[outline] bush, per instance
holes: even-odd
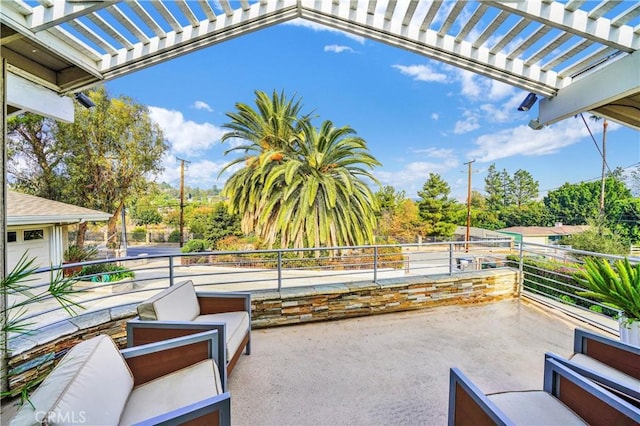
[[[172,230],[168,237],[168,242],[173,243],[179,243],[180,241],[180,231],[178,230],[174,230],[173,232]]]
[[[64,253],[64,258],[65,262],[71,263],[75,263],[82,262],[94,259],[97,257],[98,252],[96,248],[83,248],[76,245],[70,245]]]
[[[126,278],[135,278],[135,273],[131,270],[127,268],[107,263],[102,263],[100,264],[96,264],[84,266],[80,272],[81,276],[89,279],[94,282],[112,282],[119,281]]]
[[[203,252],[207,251],[209,243],[207,240],[197,239],[193,239],[189,241],[182,247],[181,252],[184,253]]]
[[[146,236],[147,232],[145,228],[143,227],[136,227],[132,232],[130,236],[131,240],[135,242],[145,242],[146,240]]]

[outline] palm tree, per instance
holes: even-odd
[[[271,100],[272,105],[264,105],[268,99],[262,92],[256,92],[259,113],[244,105],[237,105],[239,112],[227,115],[234,121],[224,126],[234,130],[224,138],[239,137],[250,143],[226,151],[243,150],[245,155],[229,163],[224,170],[243,161],[246,165],[233,174],[226,184],[223,192],[228,197],[231,213],[241,213],[243,232],[254,232],[269,248],[279,241],[281,247],[312,247],[365,244],[373,242],[377,205],[367,182],[378,183],[369,170],[380,164],[369,152],[365,141],[355,135],[354,130],[349,127],[336,128],[330,121],[325,121],[319,129],[313,128],[308,114],[299,118],[293,112],[299,112],[300,104],[274,95]]]

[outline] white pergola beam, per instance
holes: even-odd
[[[74,109],[73,100],[66,96],[61,96],[51,90],[38,85],[26,79],[9,72],[7,75],[7,104],[24,111],[24,110],[65,122],[73,122],[74,116]]]
[[[640,93],[640,50],[632,54],[618,60],[582,78],[578,79],[568,86],[558,91],[557,96],[547,99],[542,99],[539,103],[539,123],[546,125],[551,124],[583,112],[593,110],[599,107],[617,100],[634,93]]]

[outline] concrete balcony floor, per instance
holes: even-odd
[[[512,299],[488,304],[463,306],[446,306],[423,310],[370,316],[337,321],[254,330],[252,334],[252,355],[241,357],[230,378],[229,387],[232,397],[232,425],[361,425],[382,424],[405,425],[447,425],[449,367],[459,367],[485,393],[509,390],[541,389],[543,380],[543,357],[547,350],[566,357],[572,353],[574,328],[579,327],[605,333],[565,315],[525,300]]]

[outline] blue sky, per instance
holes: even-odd
[[[329,29],[306,21],[299,20],[255,32],[110,81],[105,85],[112,96],[126,95],[149,107],[152,119],[160,125],[171,148],[164,162],[165,171],[157,179],[178,187],[180,170],[177,157],[190,161],[184,177],[186,185],[203,188],[222,187],[228,175],[218,176],[218,172],[232,157],[223,155],[230,143],[220,143],[227,112],[234,111],[237,101],[254,105],[255,90],[280,92],[301,98],[304,112],[315,112],[317,125],[329,119],[337,126],[348,125],[367,141],[370,151],[383,164],[372,171],[383,185],[390,185],[414,198],[431,173],[438,173],[450,184],[452,196],[462,201],[467,197],[467,162],[473,159],[472,189],[483,192],[487,168],[493,163],[511,174],[520,169],[527,170],[540,185],[541,195],[567,182],[573,183],[600,178],[601,156],[580,117],[568,119],[539,131],[531,130],[526,124],[537,115],[537,105],[528,112],[516,111],[527,92],[394,47]],[[640,132],[611,122],[607,134],[607,161],[610,169],[621,167],[633,170],[640,161]],[[602,126],[584,114],[597,142],[601,144]]]

